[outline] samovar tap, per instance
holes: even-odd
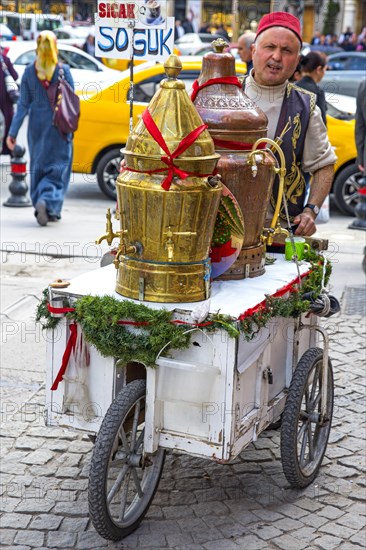
[[[111,213],[110,208],[107,209],[106,218],[106,233],[97,238],[95,241],[96,244],[100,245],[103,240],[106,240],[109,246],[111,246],[113,239],[116,238],[120,237],[120,231],[114,232],[113,229],[111,217]]]

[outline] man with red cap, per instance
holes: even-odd
[[[244,82],[244,91],[268,116],[268,138],[282,137],[281,147],[286,159],[285,191],[291,223],[298,228],[294,231],[297,235],[310,236],[316,231],[315,220],[321,206],[330,190],[333,178],[336,158],[328,139],[327,131],[322,119],[320,110],[316,105],[316,96],[293,85],[288,80],[294,72],[299,61],[302,42],[300,21],[290,13],[282,12],[274,12],[264,16],[259,22],[255,41],[252,47],[253,57],[253,68]],[[304,205],[306,189],[305,174],[311,174],[313,178],[308,201]],[[278,191],[278,179],[274,184],[270,207],[274,208]],[[282,222],[286,224],[285,212],[281,211],[280,215]]]

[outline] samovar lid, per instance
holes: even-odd
[[[229,45],[221,38],[212,42],[214,51],[206,53],[203,57],[201,73],[195,86],[194,101],[195,106],[201,117],[208,126],[213,138],[227,141],[253,144],[258,138],[267,136],[268,120],[266,114],[246,95],[242,88],[242,81],[236,78],[235,59],[231,53],[223,51]],[[223,81],[210,83],[214,79],[219,79]]]
[[[129,137],[124,151],[127,167],[140,170],[156,170],[165,166],[160,159],[166,155],[168,150],[172,155],[179,148],[179,155],[175,156],[174,164],[190,171],[187,167],[189,163],[194,163],[196,173],[205,173],[209,164],[213,171],[219,158],[210,135],[186,91],[184,82],[177,78],[182,69],[182,63],[178,56],[170,55],[164,65],[166,78],[161,81],[159,90],[155,93],[142,117],[133,130]]]

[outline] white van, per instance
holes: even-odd
[[[50,30],[52,31],[63,26],[63,14],[38,14],[20,13],[0,11],[0,21],[8,26],[16,36],[25,40],[36,40],[40,32],[46,30]]]

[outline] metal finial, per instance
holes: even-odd
[[[180,73],[182,69],[182,64],[180,59],[177,55],[173,54],[168,57],[168,58],[164,64],[164,67],[166,75],[170,78],[174,78],[176,79]]]
[[[217,38],[219,39],[215,39],[211,44],[213,47],[215,52],[218,53],[223,53],[224,49],[230,45],[222,38]]]

